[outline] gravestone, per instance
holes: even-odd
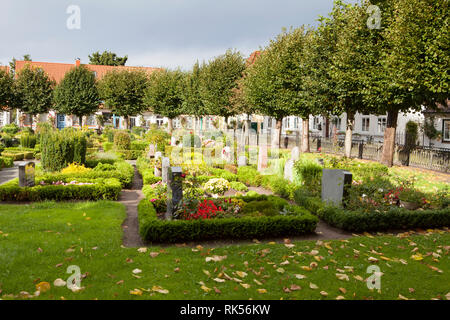
[[[348,194],[348,190],[351,186],[352,182],[352,173],[344,170],[336,169],[323,169],[322,182],[322,188],[321,193],[322,201],[338,206],[342,206],[342,202],[347,198]]]
[[[33,162],[28,162],[28,163],[21,165],[19,165],[19,186],[22,187],[30,187],[35,186],[35,163]]]
[[[295,146],[297,147],[294,147],[291,151],[291,158],[294,162],[299,160],[300,158],[300,151],[299,147]]]
[[[155,154],[155,160],[157,160],[162,157],[162,152],[161,151],[157,151]]]
[[[168,172],[169,180],[167,186],[167,210],[165,216],[165,220],[171,220],[175,211],[183,196],[182,185],[182,171],[181,167],[169,167]]]
[[[247,157],[245,156],[239,156],[238,161],[238,167],[247,166]]]
[[[150,144],[149,146],[149,150],[147,154],[148,159],[149,158],[153,158],[155,155],[155,146],[154,144]]]
[[[162,177],[162,169],[158,168],[160,167],[155,166],[154,169],[154,176],[157,177]]]
[[[177,140],[176,137],[172,136],[171,138],[171,142],[170,145],[175,147],[176,145]]]
[[[296,146],[297,148],[300,147],[300,132],[297,130],[295,133],[296,137],[295,138],[296,142]]]
[[[294,160],[292,159],[290,159],[286,161],[284,168],[284,178],[292,182],[293,182],[294,162]]]
[[[170,163],[170,159],[166,157],[162,158],[162,182],[164,183],[168,183],[169,177],[168,178]]]
[[[268,167],[268,153],[267,146],[265,145],[261,145],[259,149],[258,158],[258,171],[262,171]]]

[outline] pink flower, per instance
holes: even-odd
[[[152,203],[156,201],[156,199],[152,199],[150,200]]]

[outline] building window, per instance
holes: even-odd
[[[378,120],[378,133],[384,133],[385,130],[387,125],[387,118],[385,117],[379,117]]]
[[[298,117],[295,117],[294,120],[294,129],[298,129],[299,121],[298,122]]]
[[[362,118],[362,130],[360,131],[367,132],[368,132],[370,127],[370,118],[366,117],[364,118]]]
[[[87,125],[90,126],[95,126],[96,124],[96,122],[95,115],[90,115],[87,119]]]
[[[334,117],[336,118],[333,118],[332,122],[334,126],[335,126],[337,131],[340,131],[342,123],[342,119],[338,117]]]
[[[443,119],[442,121],[443,125],[442,134],[442,141],[445,142],[450,142],[450,119]]]
[[[314,117],[313,122],[313,129],[317,130],[321,130],[320,118],[318,117]]]

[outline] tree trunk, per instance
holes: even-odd
[[[351,157],[352,141],[352,134],[354,127],[355,119],[354,121],[355,114],[351,112],[347,112],[347,120],[345,138],[344,152],[344,156],[349,158]]]
[[[172,134],[173,130],[173,119],[170,119],[169,117],[168,122],[168,130],[169,134]]]
[[[83,116],[78,116],[79,120],[79,126],[81,130],[82,128],[82,124],[83,120],[82,122]]]
[[[380,162],[390,167],[394,166],[393,165],[394,154],[395,146],[395,137],[397,124],[398,114],[398,110],[389,110],[387,117],[387,125],[384,133],[384,137],[382,153]]]
[[[248,118],[248,114],[247,116],[247,120],[245,120],[244,124],[244,128],[245,132],[244,133],[244,146],[245,146],[249,145],[250,133],[250,120]]]
[[[309,139],[309,117],[305,118],[302,118],[302,136],[301,151],[304,152],[308,153],[310,152]]]
[[[126,131],[129,127],[129,121],[128,116],[124,116],[124,123],[125,129]]]

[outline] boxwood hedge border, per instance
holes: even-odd
[[[304,196],[300,190],[295,193],[295,199],[296,203],[304,207],[332,226],[348,231],[353,232],[379,231],[422,228],[437,228],[450,226],[450,208],[427,210],[408,210],[403,208],[393,207],[387,211],[374,211],[369,213],[361,211],[352,211],[337,207],[327,205],[318,198]]]
[[[187,221],[183,220],[174,220],[168,221],[162,220],[157,217],[157,213],[151,201],[144,199],[138,204],[139,233],[146,242],[167,243],[228,239],[246,239],[295,236],[314,232],[318,222],[318,218],[310,214],[299,216],[252,217],[216,219],[194,220]]]

